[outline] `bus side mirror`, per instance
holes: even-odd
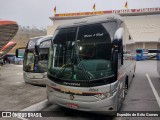
[[[122,52],[123,54],[123,48],[122,50],[123,46],[123,41],[122,43],[123,37],[123,30],[124,32],[123,28],[119,28],[115,33],[113,43],[114,52],[118,52],[118,53]]]
[[[25,48],[17,48],[15,52],[16,56],[16,58],[24,58]]]
[[[35,45],[35,53],[37,57],[37,60],[39,58],[40,60],[40,55],[39,46],[37,45]]]
[[[113,49],[113,61],[114,71],[116,76],[115,77],[117,78],[119,64],[118,61],[119,58],[118,57],[120,52],[121,56],[121,66],[123,63],[123,41],[122,43],[123,37],[123,28],[119,28],[115,33],[113,43],[112,41]]]
[[[35,52],[37,56],[39,53],[39,48],[36,44],[35,47]]]
[[[18,58],[19,49],[16,49],[15,54],[16,54],[16,58]]]

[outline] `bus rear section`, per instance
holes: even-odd
[[[123,44],[125,44],[127,40],[122,40],[130,37],[128,34],[124,34],[124,30],[125,31],[121,17],[116,15],[104,15],[102,16],[98,16],[81,19],[72,23],[66,24],[58,27],[55,32],[52,43],[49,55],[48,71],[47,90],[47,97],[50,102],[61,106],[73,109],[78,110],[93,112],[107,112],[109,115],[118,111],[125,97],[126,89],[126,84],[130,82],[134,73],[134,70],[132,73],[126,72],[126,69],[131,69],[133,68],[127,67],[128,63],[134,67],[134,62],[132,65],[129,58],[127,61],[123,60]],[[124,37],[124,35],[128,35],[128,37]]]

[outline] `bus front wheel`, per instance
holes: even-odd
[[[125,81],[125,89],[124,87],[125,91],[125,96],[127,94],[128,88],[128,76],[126,76]]]

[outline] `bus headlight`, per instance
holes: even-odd
[[[116,88],[115,90],[101,94],[94,95],[94,97],[95,97],[102,100],[113,96],[113,95],[117,90]]]

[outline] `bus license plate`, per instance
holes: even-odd
[[[66,106],[70,108],[74,108],[75,109],[79,107],[78,104],[72,103],[66,103]]]

